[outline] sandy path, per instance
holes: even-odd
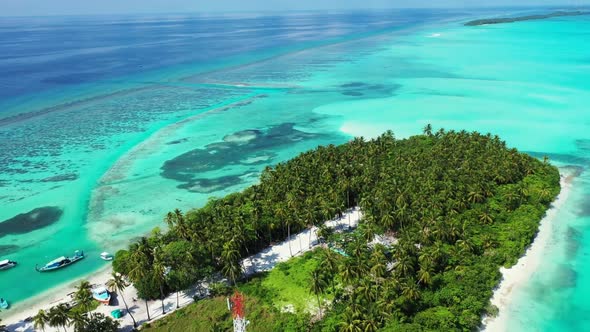
[[[270,270],[278,263],[286,261],[291,257],[289,246],[290,244],[293,256],[302,254],[318,245],[315,227],[292,236],[290,241],[286,241],[273,245],[259,253],[243,260],[242,264],[246,274]],[[12,312],[3,318],[3,322],[11,331],[26,332],[34,331],[33,325],[24,321],[27,317],[32,317],[41,309],[47,310],[54,305],[68,301],[66,294],[73,292],[78,281],[63,287],[59,287],[30,301],[24,309]],[[148,322],[145,302],[138,299],[136,289],[132,285],[122,293],[132,313],[139,325]],[[338,219],[328,221],[324,224],[339,231],[347,228],[349,224],[353,227],[357,225],[361,215],[359,208],[355,208]],[[200,284],[179,294],[179,303],[181,307],[193,302],[193,296],[202,294],[203,288],[208,286],[205,284]],[[100,306],[94,311],[109,315],[111,311],[119,308],[124,310],[125,307],[121,298],[118,294],[113,294],[110,306]],[[112,270],[110,267],[95,273],[86,279],[92,284],[105,284],[110,278]],[[163,317],[161,301],[148,301],[151,322]],[[167,315],[176,309],[177,297],[175,293],[168,296],[164,301],[164,307]],[[129,315],[125,315],[119,320],[123,331],[128,331],[132,329],[133,323]],[[45,332],[58,332],[58,329],[46,327]]]

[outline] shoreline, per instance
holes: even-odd
[[[96,274],[101,272],[102,267],[95,269],[89,269],[81,275],[72,277],[68,277],[57,282],[43,287],[37,287],[29,292],[22,292],[26,296],[12,296],[4,294],[8,299],[18,300],[13,306],[11,302],[11,309],[0,313],[0,318],[6,315],[7,317],[12,315],[23,308],[27,308],[31,305],[36,305],[39,301],[52,300],[58,301],[59,297],[55,296],[55,290],[63,290],[63,293],[69,289],[73,288],[73,284],[77,281],[87,278],[91,278]],[[395,29],[374,31],[365,35],[361,35],[330,42],[323,45],[314,45],[304,50],[312,50],[337,44],[379,36],[387,36],[388,39],[393,36],[413,34],[420,34],[424,31],[429,31],[435,29],[442,25],[445,26],[459,22],[464,19],[462,16],[412,24],[411,26],[405,26],[400,30]],[[104,247],[97,252],[104,250],[116,253],[116,249],[125,248],[129,242],[129,239],[120,240],[127,235],[121,236],[108,244],[101,238],[97,238],[95,228],[99,227],[88,218],[93,212],[86,209],[81,209],[86,215],[86,223],[80,230],[87,233],[88,239],[99,248]],[[114,160],[106,169],[101,168],[92,167],[93,173],[95,169],[100,169],[100,175],[96,181],[102,181],[104,176],[108,174],[114,166],[126,166],[117,164],[121,158],[164,128],[177,124],[176,120],[167,125],[152,132],[147,136],[137,140],[133,140],[131,145],[127,143],[119,149],[109,152],[107,157]],[[93,92],[74,100],[72,104],[89,102],[103,98],[103,94],[110,98],[110,92],[106,91]],[[208,112],[215,112],[221,110],[243,99],[240,98],[227,105],[223,104],[228,100],[224,97],[221,104],[215,104],[213,109],[208,110],[204,113],[200,114],[191,115],[181,121],[186,121],[196,117],[203,116]],[[96,203],[94,196],[99,193],[100,185],[97,186],[93,184],[90,190],[83,192],[83,200],[88,200],[88,205]],[[116,95],[120,94],[133,93],[149,88],[141,86],[134,86],[122,88],[114,93]],[[54,112],[53,107],[68,107],[68,104],[60,102],[55,105],[51,104],[40,106],[33,109],[40,109],[51,108]],[[301,50],[293,51],[291,50],[282,54],[276,55],[276,57],[288,56],[289,54],[300,52]],[[252,61],[248,60],[242,64],[236,65],[237,67],[252,65]],[[180,81],[182,81],[183,74],[179,71],[175,77]],[[90,178],[84,175],[84,181],[91,179],[94,183],[94,177]],[[222,70],[231,70],[232,66],[227,67],[224,65]],[[268,61],[266,57],[259,61]],[[246,99],[256,98],[256,96],[251,96]],[[17,279],[23,277],[18,274]],[[114,242],[116,247],[111,247]],[[155,225],[161,225],[160,221]]]
[[[8,322],[21,322],[28,317],[36,315],[40,309],[47,309],[52,306],[70,301],[68,294],[74,291],[81,280],[87,280],[92,284],[104,284],[110,277],[112,270],[112,266],[108,265],[90,274],[85,278],[80,278],[60,284],[42,293],[10,306],[10,309],[0,312],[1,321],[10,328],[15,328],[15,324],[11,324]]]
[[[520,257],[516,264],[509,268],[501,267],[502,278],[496,289],[494,289],[493,295],[490,300],[491,304],[496,306],[499,309],[497,317],[483,316],[480,332],[500,332],[507,331],[507,327],[510,310],[510,306],[514,301],[514,291],[523,287],[543,262],[545,248],[552,236],[552,226],[559,213],[567,201],[573,187],[572,181],[578,176],[575,172],[565,171],[561,168],[560,171],[560,180],[561,190],[557,197],[540,222],[537,235],[522,257]]]
[[[314,227],[291,235],[291,238],[270,246],[258,253],[242,259],[243,272],[244,277],[274,268],[277,264],[298,256],[310,250],[314,249],[319,245]],[[75,287],[81,279],[51,289],[40,295],[20,303],[1,320],[10,331],[27,332],[34,331],[33,322],[25,322],[26,318],[35,316],[40,309],[46,310],[55,305],[68,301],[68,294],[75,290]],[[139,299],[135,287],[131,285],[122,293],[133,315],[139,326],[145,323],[152,323],[176,311],[177,297],[176,293],[169,294],[164,300],[166,313],[162,314],[160,299],[148,301],[151,320],[147,321],[147,312],[144,301]],[[355,228],[362,217],[360,209],[356,207],[347,211],[340,217],[325,221],[325,225],[339,231],[343,230],[350,225]],[[195,296],[201,297],[203,289],[207,287],[207,281],[192,286],[179,293],[179,302],[182,308],[193,302]],[[111,311],[115,309],[125,310],[123,303],[119,298],[120,294],[112,294],[111,305],[99,305],[97,309],[93,311],[109,316]],[[105,284],[110,278],[112,266],[108,265],[87,279],[91,284]],[[120,324],[120,331],[132,331],[133,324],[130,315],[126,314],[117,320]],[[60,331],[56,328],[45,327],[46,332]]]
[[[544,248],[551,238],[553,222],[567,201],[573,186],[572,182],[578,175],[573,171],[562,168],[560,172],[560,179],[561,191],[540,223],[537,235],[522,257],[510,268],[501,267],[502,279],[489,302],[498,307],[499,312],[497,317],[483,316],[481,331],[487,332],[506,331],[510,306],[513,300],[514,290],[525,285],[531,276],[543,261]],[[17,304],[8,311],[0,313],[3,323],[12,331],[32,331],[32,323],[24,321],[29,317],[33,317],[40,309],[47,310],[54,305],[70,301],[68,294],[74,291],[80,280],[87,280],[92,284],[102,285],[109,281],[113,266],[108,265],[92,274],[88,278],[64,283],[32,298]],[[307,229],[299,233],[293,234],[290,241],[285,240],[269,247],[259,253],[243,259],[242,264],[245,276],[258,272],[270,270],[278,263],[300,255],[316,246],[317,235],[313,234],[313,229]],[[131,286],[125,290],[124,295],[135,318],[139,324],[146,323],[151,323],[175,311],[176,301],[176,293],[170,294],[164,300],[167,311],[163,316],[159,300],[149,301],[149,309],[152,319],[148,321],[144,301],[137,299],[135,287]],[[358,208],[347,211],[342,217],[326,221],[327,226],[337,229],[348,226],[348,216],[352,217],[351,222],[355,227],[361,217]],[[193,296],[200,294],[199,285],[194,285],[180,293],[181,308],[193,302]],[[125,309],[117,294],[113,294],[114,301],[108,306],[99,306],[95,311],[109,316],[110,311],[117,308]],[[132,323],[129,315],[124,315],[120,322],[122,331],[132,330]],[[290,255],[289,242],[291,242],[293,256]]]
[[[5,323],[8,321],[21,321],[28,317],[36,314],[40,309],[44,309],[54,305],[68,301],[67,294],[73,292],[75,288],[81,280],[87,280],[92,284],[100,284],[106,282],[110,277],[112,270],[111,263],[109,265],[90,270],[86,273],[55,285],[51,288],[15,303],[10,303],[9,309],[0,311],[0,319]],[[166,134],[171,130],[175,129],[189,121],[193,121],[208,115],[233,106],[238,103],[256,98],[258,96],[248,96],[248,97],[231,101],[230,103],[217,105],[200,113],[191,115],[176,122],[170,123],[159,129],[137,144],[134,145],[121,156],[105,171],[99,179],[100,184],[96,189],[100,189],[100,185],[105,185],[103,182],[105,177],[117,166],[121,163],[121,158],[130,153],[137,153],[137,150],[145,150],[145,144],[151,143],[153,139],[162,140],[162,131]],[[90,195],[89,205],[95,199],[93,190]],[[88,230],[90,226],[94,226],[92,222],[88,222],[84,227]],[[121,248],[125,248],[127,243],[131,243],[129,238]],[[112,252],[115,252],[120,249],[118,245]],[[92,239],[98,244],[100,244],[99,240]]]

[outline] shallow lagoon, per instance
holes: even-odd
[[[187,209],[203,205],[211,196],[221,196],[254,183],[263,168],[321,144],[341,143],[349,138],[336,128],[313,132],[300,129],[313,126],[325,117],[313,113],[313,108],[344,98],[339,87],[327,87],[326,91],[305,91],[297,86],[314,72],[332,70],[340,64],[374,49],[377,44],[364,38],[448,17],[447,13],[407,11],[403,13],[393,12],[338,13],[291,13],[279,15],[181,16],[11,18],[0,21],[0,87],[0,205],[0,220],[4,220],[0,245],[3,256],[20,262],[17,268],[2,272],[0,277],[4,285],[20,285],[3,289],[1,295],[18,308],[18,302],[105,266],[97,255],[104,250],[115,251],[158,225],[167,211],[176,208]],[[88,258],[66,269],[43,275],[34,272],[34,266],[83,248]],[[56,46],[59,40],[69,40],[71,44]]]

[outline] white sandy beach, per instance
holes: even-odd
[[[521,257],[515,265],[510,268],[501,268],[502,280],[499,286],[494,292],[491,303],[499,308],[499,312],[497,317],[485,317],[483,320],[483,326],[482,331],[489,332],[501,332],[510,331],[508,325],[509,306],[513,298],[514,291],[519,288],[525,285],[538,268],[543,261],[546,247],[550,241],[552,233],[552,227],[557,218],[556,217],[561,208],[567,200],[571,190],[574,176],[566,173],[562,173],[560,182],[562,190],[540,223],[539,230],[534,241],[527,250],[524,256]]]
[[[503,279],[499,286],[494,292],[491,302],[499,308],[499,314],[496,318],[486,317],[483,321],[483,330],[487,332],[507,331],[508,306],[511,301],[514,290],[524,285],[542,262],[544,253],[544,249],[551,236],[552,225],[560,208],[568,198],[571,188],[572,175],[562,174],[561,181],[561,192],[541,222],[537,236],[532,244],[514,266],[508,269],[501,268]],[[3,323],[7,325],[9,330],[23,332],[34,331],[32,324],[23,321],[28,317],[32,317],[41,309],[47,310],[52,306],[69,300],[67,294],[73,292],[78,282],[72,282],[65,286],[59,287],[15,307],[13,311],[4,313]],[[278,264],[291,258],[288,240],[274,245],[253,256],[246,258],[242,262],[246,275],[269,270]],[[291,249],[294,256],[299,255],[314,248],[318,244],[316,231],[315,227],[292,236],[290,243]],[[149,321],[144,301],[138,299],[135,288],[130,286],[123,294],[136,320],[140,325]],[[350,220],[351,227],[355,227],[360,219],[361,214],[358,208],[351,211],[340,218],[325,222],[326,226],[340,230],[347,229]],[[206,284],[200,284],[179,294],[179,303],[181,308],[192,302],[195,295],[201,294]],[[108,267],[97,272],[87,278],[91,284],[104,284],[110,277],[112,269]],[[96,311],[109,316],[112,310],[125,308],[123,302],[117,295],[113,295],[111,306],[99,306]],[[163,317],[160,300],[148,302],[151,322]],[[164,301],[166,315],[175,310],[177,301],[176,294],[171,294]],[[126,331],[131,330],[133,324],[129,315],[125,315],[120,321],[122,329]],[[47,332],[57,331],[57,329],[46,328]]]
[[[67,294],[74,291],[77,282],[70,283],[66,286],[56,288],[14,308],[14,311],[6,312],[3,321],[10,331],[26,332],[35,331],[32,323],[23,321],[28,317],[34,316],[40,309],[47,310],[57,304],[68,301]],[[291,257],[288,240],[269,247],[265,250],[242,261],[246,274],[270,270],[277,264],[288,260]],[[293,255],[299,255],[310,250],[318,245],[316,228],[306,230],[291,237],[290,244]],[[148,322],[145,302],[137,298],[137,293],[134,287],[130,286],[125,291],[123,295],[132,313],[139,325]],[[346,229],[350,225],[355,228],[362,215],[360,210],[356,208],[337,219],[328,221],[324,224],[337,230]],[[201,293],[206,284],[200,284],[179,294],[179,302],[181,307],[193,302],[193,297]],[[110,267],[92,274],[87,279],[91,284],[104,285],[110,278],[112,270]],[[99,306],[95,311],[110,316],[111,311],[117,309],[125,309],[123,302],[118,295],[113,294],[110,306]],[[151,322],[163,317],[161,304],[160,300],[148,302]],[[166,315],[175,310],[177,302],[176,294],[171,294],[164,301]],[[128,331],[132,329],[133,325],[130,315],[124,315],[120,320],[122,331]],[[57,329],[46,327],[45,332],[59,331]]]

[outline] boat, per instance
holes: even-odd
[[[4,270],[9,269],[17,265],[17,262],[6,259],[1,261],[0,262],[0,270]]]
[[[122,317],[123,315],[123,311],[120,309],[116,309],[112,311],[111,312],[111,316],[116,319],[118,319]]]
[[[110,253],[106,252],[102,252],[100,256],[100,258],[106,261],[112,261],[114,257]]]
[[[59,269],[65,267],[74,263],[84,258],[85,257],[83,251],[76,250],[73,256],[69,257],[62,256],[55,259],[49,262],[44,266],[40,268],[35,267],[38,272],[47,272]]]
[[[9,306],[9,304],[5,299],[1,298],[0,299],[0,308],[3,309],[7,309]]]
[[[92,289],[92,295],[93,299],[103,304],[107,305],[110,303],[110,299],[111,297],[109,291],[103,286],[99,286],[99,287]]]

